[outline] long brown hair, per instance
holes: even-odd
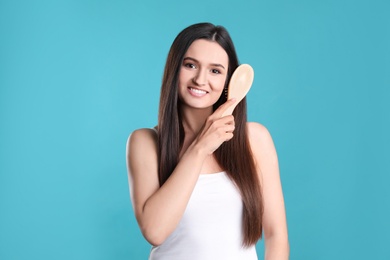
[[[228,33],[224,27],[215,25],[208,23],[198,23],[190,26],[181,31],[175,39],[168,54],[162,82],[159,110],[158,123],[158,163],[159,167],[158,172],[160,186],[169,178],[178,163],[180,151],[184,140],[184,132],[179,110],[180,102],[178,96],[178,77],[181,65],[185,54],[190,45],[197,39],[205,39],[216,42],[225,50],[229,58],[229,65],[225,87],[227,87],[232,74],[239,64],[235,49],[232,41]],[[247,122],[246,105],[245,97],[237,106],[233,113],[235,120],[235,126],[234,137],[229,141],[222,144],[214,153],[215,158],[221,167],[236,184],[240,191],[243,203],[243,245],[246,246],[254,245],[262,236],[262,223],[263,207],[262,194],[260,185],[248,138],[246,123]],[[223,92],[219,99],[214,106],[214,110],[227,101]]]

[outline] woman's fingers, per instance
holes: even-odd
[[[224,130],[225,130],[226,133],[232,133],[234,131],[235,127],[235,125],[233,124],[230,124],[226,125]]]
[[[219,107],[213,114],[209,116],[198,136],[196,139],[196,142],[201,145],[207,150],[209,154],[212,154],[223,142],[228,141],[233,138],[233,133],[235,128],[234,119],[233,115],[222,116],[225,111],[231,106],[235,104],[235,99],[230,99]]]

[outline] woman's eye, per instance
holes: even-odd
[[[216,74],[220,74],[220,71],[217,69],[212,69],[212,73]]]
[[[192,69],[195,69],[196,67],[194,64],[190,63],[186,63],[185,66]]]

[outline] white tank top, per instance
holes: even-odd
[[[217,260],[221,259],[226,260],[258,260],[255,245],[248,248],[242,248],[243,235],[242,237],[242,211],[243,205],[239,190],[230,179],[225,172],[211,174],[201,174],[198,180],[182,218],[176,229],[165,241],[162,245],[156,247],[152,247],[149,260]]]

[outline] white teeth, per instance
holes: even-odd
[[[196,89],[192,88],[190,88],[190,90],[196,93],[201,94],[206,94],[207,92],[203,90]]]

